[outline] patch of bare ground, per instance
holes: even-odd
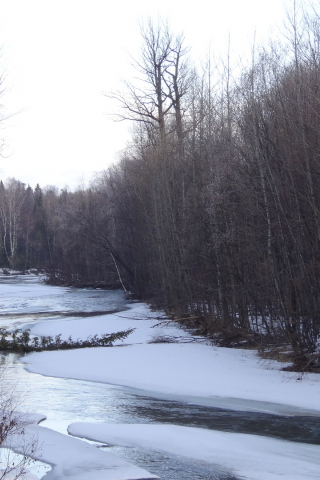
[[[292,364],[287,367],[283,368],[283,370],[295,372],[310,373],[320,373],[320,353],[303,353],[299,354],[293,354]]]
[[[282,345],[280,346],[269,346],[259,350],[259,355],[262,359],[267,360],[272,360],[277,361],[283,363],[288,363],[289,365],[283,367],[282,370],[284,371],[304,373],[320,373],[320,353],[299,353],[295,352],[291,349],[289,345]]]

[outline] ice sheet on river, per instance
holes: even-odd
[[[24,438],[22,439],[21,434],[11,437],[8,445],[2,443],[2,446],[11,448],[18,453],[23,453],[25,444],[36,441],[38,446],[32,456],[34,459],[39,460],[52,466],[52,470],[46,474],[45,478],[49,480],[124,480],[157,479],[158,477],[110,453],[100,450],[95,446],[88,443],[68,436],[38,425],[36,425],[47,417],[44,415],[33,413],[27,414],[19,414],[19,419],[30,424],[24,428]],[[24,480],[33,480],[37,478],[29,471]]]
[[[110,444],[131,447],[137,447],[167,452],[211,463],[217,465],[244,477],[248,480],[305,480],[318,479],[320,470],[320,446],[297,443],[252,435],[212,431],[198,428],[164,425],[141,424],[135,425],[121,424],[95,424],[75,423],[70,425],[68,429],[71,434],[76,436]]]
[[[136,330],[126,339],[125,343],[136,344],[146,343],[156,336],[164,332],[169,335],[174,336],[188,335],[173,323],[163,329],[154,328],[160,323],[158,317],[163,312],[151,312],[149,308],[143,303],[127,304],[128,310],[110,314],[103,314],[92,317],[88,320],[88,318],[80,318],[37,323],[30,326],[31,334],[35,335],[54,336],[61,333],[61,340],[66,340],[70,335],[75,339],[83,339],[96,334],[100,336],[106,333],[109,333],[126,330],[132,328]],[[118,341],[114,344],[122,344],[122,341]]]
[[[95,446],[44,427],[36,425],[31,425],[26,428],[26,435],[32,438],[36,437],[40,448],[36,453],[35,458],[51,465],[53,469],[45,475],[45,480],[125,480],[156,479],[158,477],[112,454],[101,450]]]
[[[19,328],[24,325],[31,325],[36,321],[45,321],[68,317],[69,319],[73,312],[76,316],[89,314],[96,313],[121,309],[125,308],[126,301],[121,291],[91,290],[51,286],[41,283],[42,279],[27,275],[20,277],[7,277],[3,278],[0,274],[0,327],[11,328]]]
[[[130,346],[35,353],[30,354],[22,359],[29,371],[49,376],[78,379],[127,386],[168,395],[192,396],[195,404],[198,397],[226,397],[261,402],[268,402],[320,412],[320,375],[311,374],[299,381],[292,373],[280,371],[281,364],[277,363],[261,364],[254,351],[224,348],[195,344],[136,344]],[[292,407],[287,413],[292,414]],[[262,411],[266,411],[264,403]]]

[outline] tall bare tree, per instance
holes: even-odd
[[[182,119],[184,111],[182,99],[188,91],[190,80],[190,71],[187,58],[188,48],[184,47],[184,39],[182,35],[174,36],[170,31],[168,24],[160,20],[156,25],[150,19],[146,24],[141,26],[142,47],[139,59],[133,59],[133,64],[139,75],[134,83],[124,80],[125,92],[117,92],[106,95],[117,100],[122,111],[115,116],[117,120],[131,120],[144,123],[152,138],[154,128],[158,133],[161,141],[163,142],[168,132],[172,130],[169,119],[174,111],[175,123],[175,130],[180,139],[183,134]]]

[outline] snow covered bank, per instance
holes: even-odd
[[[145,470],[135,466],[126,461],[85,442],[59,433],[47,428],[35,425],[31,425],[25,428],[27,438],[36,438],[40,447],[33,457],[52,466],[52,470],[46,474],[45,478],[49,480],[123,480],[156,479],[158,477],[149,473]],[[19,452],[19,446],[15,449]]]
[[[38,276],[39,273],[38,269],[34,269],[32,268],[28,270],[22,270],[24,271],[19,270],[15,270],[10,268],[3,267],[1,268],[0,269],[0,277],[17,276]],[[40,273],[40,276],[44,276],[43,273]]]
[[[309,480],[319,478],[320,466],[320,446],[310,445],[279,440],[251,435],[212,431],[198,428],[184,427],[172,425],[149,425],[142,424],[134,425],[94,424],[77,423],[69,425],[69,434],[101,442],[130,447],[134,446],[171,453],[211,463],[244,477],[248,480]]]
[[[17,470],[13,470],[9,473],[6,473],[6,475],[5,480],[17,480],[19,473]],[[36,476],[30,472],[28,472],[24,474],[22,478],[20,475],[21,480],[39,480],[37,476]],[[0,479],[2,474],[4,474],[4,470],[1,470],[0,468]]]
[[[43,421],[46,420],[47,417],[44,415],[36,413],[28,413],[24,414],[19,414],[19,418],[22,418],[24,423],[29,424],[38,424]]]
[[[38,480],[38,477],[33,474],[30,470],[34,469],[34,465],[28,461],[24,462],[22,455],[16,455],[13,451],[26,455],[31,451],[28,447],[28,442],[25,442],[25,433],[28,427],[27,425],[36,424],[46,419],[46,416],[35,413],[28,413],[16,412],[12,415],[12,419],[16,421],[20,427],[18,427],[19,434],[13,434],[6,436],[1,445],[0,456],[0,479],[4,475],[5,480],[15,480],[18,478],[22,478],[22,480]],[[30,445],[36,446],[36,439],[31,438]]]
[[[47,335],[55,335],[61,333],[65,336],[72,334],[74,338],[83,337],[96,333],[107,333],[133,327],[137,330],[125,341],[134,345],[124,347],[85,349],[73,351],[62,351],[33,353],[23,358],[29,371],[51,376],[62,377],[115,384],[171,395],[180,395],[198,397],[226,397],[254,401],[275,403],[320,412],[320,375],[310,374],[301,380],[291,373],[280,371],[281,364],[277,362],[260,362],[255,351],[223,348],[197,344],[146,344],[157,331],[153,327],[158,320],[145,318],[146,312],[154,316],[158,315],[150,312],[145,305],[138,304],[132,306],[131,310],[117,314],[78,320],[41,323],[32,328],[32,333]],[[161,333],[172,335],[186,335],[183,331],[171,326],[162,328]]]

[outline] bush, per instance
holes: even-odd
[[[0,480],[15,480],[25,475],[34,461],[32,458],[37,450],[37,439],[34,437],[30,437],[26,441],[25,432],[25,427],[30,423],[26,414],[20,413],[18,409],[21,405],[21,397],[14,384],[8,378],[6,366],[0,365]],[[19,454],[14,453],[13,449],[19,451]]]

